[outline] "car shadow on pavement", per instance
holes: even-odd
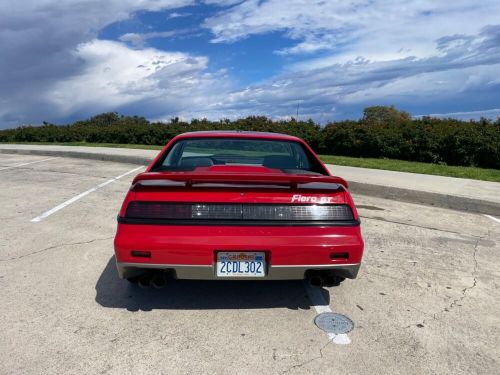
[[[114,255],[106,265],[96,284],[96,302],[106,308],[120,308],[132,311],[147,311],[158,309],[198,310],[203,309],[255,309],[270,308],[311,309],[312,303],[308,297],[302,281],[217,281],[175,280],[169,281],[165,287],[161,289],[148,288],[144,289],[118,278]],[[321,289],[325,302],[329,303],[329,291]]]

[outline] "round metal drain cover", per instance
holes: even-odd
[[[343,315],[336,313],[328,312],[317,315],[314,321],[317,327],[324,331],[328,333],[339,334],[344,334],[350,332],[354,328],[354,324],[351,319]]]

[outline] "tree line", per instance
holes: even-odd
[[[205,130],[245,130],[284,133],[297,136],[308,142],[317,153],[324,154],[363,157],[385,158],[463,166],[473,166],[500,169],[500,117],[495,121],[483,118],[477,121],[464,121],[448,118],[443,119],[430,117],[413,118],[406,112],[400,111],[392,107],[376,106],[366,108],[362,119],[331,122],[322,127],[311,120],[299,121],[295,119],[275,121],[263,116],[252,116],[235,120],[224,119],[217,121],[210,121],[206,119],[194,119],[188,122],[174,118],[167,122],[150,122],[145,117],[120,115],[114,112],[105,113],[66,125],[57,125],[44,122],[42,126],[25,126],[0,131],[0,142],[76,142],[163,145],[174,136],[183,132]]]

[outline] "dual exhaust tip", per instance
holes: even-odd
[[[171,279],[172,277],[171,273],[162,271],[152,272],[153,273],[148,272],[138,277],[137,282],[138,286],[142,288],[147,288],[152,287],[158,289],[160,289],[166,286],[168,279]]]
[[[307,273],[306,277],[310,285],[316,287],[328,287],[339,286],[341,282],[345,280],[345,278],[326,271],[311,271]],[[138,286],[142,288],[147,288],[152,287],[158,289],[164,288],[166,285],[168,280],[172,278],[172,272],[157,271],[155,272],[148,272],[138,277],[137,282]]]
[[[313,271],[308,273],[307,278],[311,286],[318,287],[328,287],[339,286],[341,282],[345,280],[345,278],[334,274],[330,272]]]

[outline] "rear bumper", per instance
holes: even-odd
[[[133,263],[117,262],[118,275],[122,278],[128,278],[141,274],[144,269],[165,270],[173,271],[173,277],[181,279],[206,280],[229,279],[226,277],[216,277],[215,268],[211,265],[200,266],[184,265],[150,264],[152,263]],[[325,271],[332,271],[339,276],[349,278],[356,278],[360,266],[359,262],[358,264],[315,265],[274,266],[270,265],[266,277],[257,278],[253,277],[231,277],[230,280],[287,280],[304,279],[307,272],[320,270]]]
[[[147,269],[174,270],[173,276],[182,279],[219,279],[215,275],[217,252],[259,251],[265,253],[267,268],[266,277],[249,279],[280,280],[303,279],[308,270],[321,270],[330,271],[342,277],[356,278],[360,265],[364,246],[359,226],[334,227],[318,226],[314,227],[218,226],[139,225],[119,223],[114,244],[119,277],[126,278],[135,276]],[[146,251],[151,254],[149,258],[134,257],[131,251]]]

